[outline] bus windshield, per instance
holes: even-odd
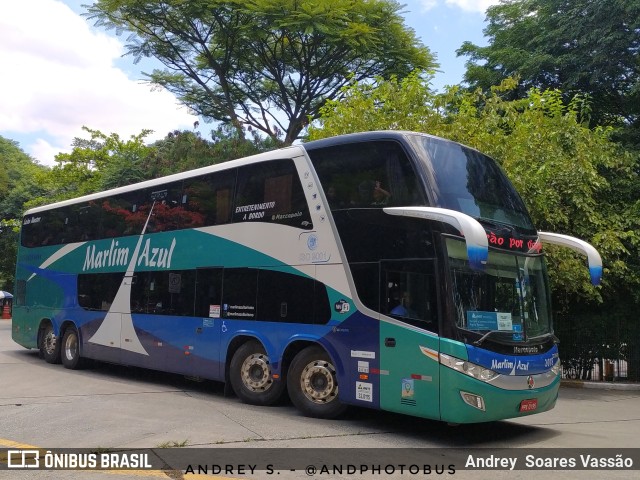
[[[472,270],[468,263],[464,241],[447,237],[446,243],[453,290],[455,313],[455,323],[458,328],[484,335],[490,332],[496,332],[495,340],[501,340],[512,342],[522,342],[552,333],[552,329],[546,271],[543,256],[524,256],[490,250],[487,264],[484,272]]]
[[[522,200],[499,166],[489,157],[477,151],[459,144],[427,136],[419,136],[418,148],[423,150],[422,158],[428,158],[430,162],[428,166],[433,180],[432,189],[437,206],[462,212],[472,217],[516,226],[529,231],[536,231]]]

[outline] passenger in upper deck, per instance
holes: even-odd
[[[358,185],[358,198],[356,202],[357,206],[371,206],[386,205],[389,201],[391,197],[391,193],[383,188],[381,182],[378,180],[365,180]]]

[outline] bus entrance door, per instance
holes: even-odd
[[[220,356],[220,341],[223,323],[222,318],[222,282],[223,268],[202,268],[197,270],[195,305],[197,320],[193,325],[193,353],[190,357],[192,375],[218,380],[223,380],[224,371],[221,367]]]
[[[435,262],[431,260],[415,260],[417,261],[382,262],[381,269],[381,309],[388,319],[382,318],[380,326],[380,406],[384,409],[417,416],[435,418],[439,418],[439,370],[438,355],[439,345],[435,280]]]

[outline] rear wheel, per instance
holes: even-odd
[[[70,369],[81,369],[83,363],[80,354],[80,345],[78,333],[75,327],[68,327],[65,331],[62,339],[61,352],[61,359],[64,367]]]
[[[248,341],[239,348],[232,357],[230,368],[230,381],[235,394],[245,403],[256,405],[270,405],[276,403],[281,397],[285,388],[285,382],[273,379],[271,363],[263,346],[258,341]]]
[[[49,322],[42,329],[40,333],[39,346],[40,355],[47,363],[54,364],[60,363],[60,344],[59,339],[55,334],[53,327]]]
[[[312,346],[304,349],[295,356],[289,369],[287,383],[289,395],[295,406],[305,415],[318,418],[335,418],[346,410],[346,406],[339,401],[338,394],[338,383],[335,368],[328,354],[321,347]]]

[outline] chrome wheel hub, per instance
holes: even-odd
[[[314,403],[324,404],[329,402],[338,397],[338,386],[335,377],[335,368],[329,362],[319,360],[309,363],[304,369],[300,378],[302,390],[306,397]]]
[[[78,348],[78,343],[76,335],[69,335],[66,340],[64,346],[63,344],[65,357],[71,361],[76,356]]]
[[[52,329],[51,329],[46,332],[43,341],[43,345],[45,352],[49,355],[53,355],[55,352],[57,339]]]
[[[241,375],[244,385],[250,390],[256,392],[263,392],[269,389],[273,383],[269,361],[268,357],[264,354],[259,353],[253,354],[245,359],[241,368]]]

